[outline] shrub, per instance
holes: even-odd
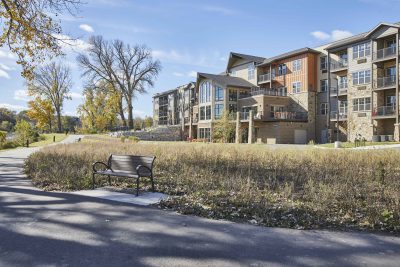
[[[33,129],[33,127],[28,122],[24,120],[19,120],[21,121],[18,121],[15,127],[16,140],[14,141],[20,145],[25,145],[28,139],[30,143],[38,141],[39,133]]]
[[[139,138],[135,136],[130,136],[128,139],[133,142],[136,143],[140,141],[140,138]]]
[[[363,229],[375,229],[400,232],[400,160],[400,151],[391,150],[375,151],[347,151],[308,149],[300,151],[268,149],[264,146],[223,144],[179,143],[141,143],[133,145],[125,144],[111,139],[99,146],[99,141],[50,147],[45,148],[29,157],[26,163],[26,173],[31,177],[34,184],[48,190],[77,190],[90,188],[91,164],[97,160],[106,161],[110,153],[153,155],[157,157],[155,164],[156,189],[175,196],[161,203],[162,207],[175,209],[182,213],[240,221],[250,221],[260,225],[302,228],[348,227]],[[121,186],[128,186],[129,182],[115,184]],[[98,184],[106,181],[105,176]]]
[[[7,132],[5,131],[0,131],[0,148],[4,148],[3,147],[6,142]]]

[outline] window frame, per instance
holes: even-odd
[[[297,94],[302,92],[302,86],[301,81],[294,81],[296,82],[292,82],[292,92],[293,94]]]
[[[328,104],[327,102],[323,102],[321,103],[320,104],[320,115],[327,115],[328,113]]]
[[[248,74],[248,80],[252,80],[255,79],[255,67],[254,63],[250,63],[250,65],[249,63],[247,68]]]
[[[352,81],[353,85],[362,85],[371,83],[371,70],[367,69],[369,70],[365,70],[357,71],[352,73]]]
[[[356,59],[360,59],[365,58],[371,55],[371,43],[369,42],[365,42],[363,43],[354,45],[352,48],[353,55],[352,56],[353,60]]]
[[[294,61],[293,59],[292,66],[292,72],[297,72],[301,70],[302,64],[302,59],[295,59]]]
[[[220,103],[216,103],[214,106],[214,118],[216,119],[220,119],[222,115],[224,108],[224,104]]]
[[[214,93],[215,101],[223,101],[224,99],[224,89],[221,87],[217,85],[214,88]],[[220,93],[222,94],[219,94]]]
[[[327,92],[328,90],[328,80],[326,79],[321,79],[320,82],[320,92]],[[323,82],[325,82],[325,83],[324,87],[322,85]],[[321,88],[326,88],[324,90]]]

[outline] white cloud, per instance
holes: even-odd
[[[330,35],[324,32],[320,31],[316,31],[309,33],[315,38],[319,40],[328,40],[330,37]]]
[[[12,78],[10,76],[5,70],[1,69],[0,70],[0,78],[4,78],[8,79]]]
[[[89,33],[93,33],[94,31],[93,27],[87,24],[81,24],[80,23],[79,28]]]
[[[15,57],[12,53],[7,51],[1,50],[0,51],[0,58],[5,58],[14,59]]]
[[[159,50],[153,50],[152,52],[152,56],[158,59],[161,59],[173,61],[180,61],[186,58],[185,57],[185,56],[174,50],[167,51]]]
[[[67,35],[60,34],[56,34],[55,37],[59,39],[59,44],[64,50],[69,51],[82,52],[90,48],[90,45],[86,42],[83,40],[79,39],[75,39]]]
[[[336,41],[342,39],[347,38],[353,35],[351,32],[344,30],[332,30],[330,34],[322,31],[315,31],[310,33],[313,37],[319,40],[326,41]]]
[[[28,109],[26,108],[28,107],[17,105],[15,105],[7,103],[0,103],[0,107],[5,108],[12,110],[19,111]]]
[[[14,93],[14,99],[20,101],[27,101],[31,100],[31,98],[28,93],[27,90],[23,90],[23,89],[21,90],[16,90]]]
[[[2,63],[0,63],[0,68],[6,71],[10,71],[16,69],[13,67],[11,67]]]
[[[181,77],[185,75],[179,72],[174,72],[173,75],[179,77]]]
[[[332,31],[331,35],[331,39],[334,41],[342,39],[347,38],[353,35],[351,32],[343,30],[336,30]]]
[[[197,72],[195,71],[190,71],[188,74],[189,77],[192,77],[197,78]]]
[[[84,98],[83,94],[75,92],[71,92],[69,93],[69,97],[71,97],[73,99],[82,99]]]

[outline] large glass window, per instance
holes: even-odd
[[[229,110],[230,115],[232,113],[236,113],[237,111],[237,105],[235,104],[229,104],[228,108]]]
[[[214,115],[215,119],[217,119],[221,118],[223,110],[224,105],[222,104],[215,104]]]
[[[353,46],[353,59],[356,59],[365,57],[370,55],[371,51],[371,47],[369,42],[361,44],[360,44]]]
[[[394,106],[396,102],[396,96],[392,95],[390,96],[386,96],[386,106]]]
[[[211,83],[207,81],[201,83],[200,88],[200,103],[204,103],[211,102]]]
[[[297,81],[299,82],[293,82],[292,85],[292,93],[300,93],[301,91],[301,82]]]
[[[339,76],[338,79],[338,85],[339,89],[343,89],[348,87],[347,80],[347,76]]]
[[[301,69],[301,59],[296,59],[295,61],[294,59],[292,66],[292,70],[293,72],[300,71]]]
[[[370,83],[371,79],[371,71],[369,70],[363,70],[365,71],[353,72],[352,75],[353,85],[365,84]]]
[[[255,76],[255,67],[253,63],[251,64],[249,64],[248,67],[248,80],[253,80]]]
[[[237,91],[235,90],[230,89],[229,92],[229,101],[237,101]]]
[[[371,110],[371,98],[369,97],[365,98],[359,98],[353,99],[353,111],[367,111]]]
[[[215,88],[215,101],[223,101],[223,89],[221,87],[217,86]]]

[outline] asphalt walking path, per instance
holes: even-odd
[[[198,266],[394,266],[399,266],[400,258],[400,237],[367,233],[351,232],[310,231],[260,227],[182,215],[157,209],[67,193],[45,192],[34,188],[22,173],[24,159],[38,148],[24,148],[0,152],[0,266]],[[73,142],[78,137],[70,136],[63,143]]]

